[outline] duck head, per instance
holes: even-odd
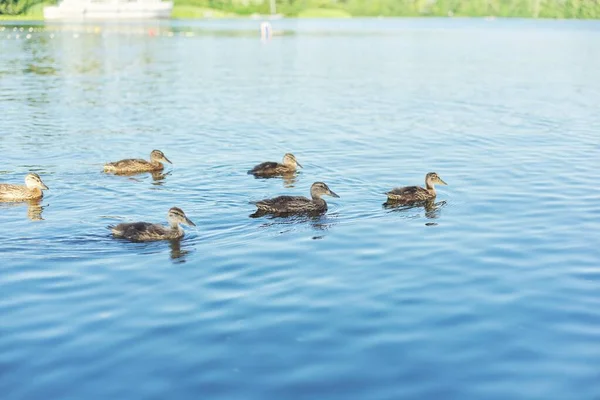
[[[311,196],[314,198],[319,198],[323,195],[328,195],[339,199],[339,195],[338,195],[329,188],[325,183],[321,182],[315,182],[311,187]]]
[[[176,207],[173,207],[169,210],[167,218],[170,224],[173,226],[180,224],[184,224],[190,226],[196,226],[185,214],[180,208]]]
[[[286,153],[283,158],[283,164],[294,168],[298,167],[303,168],[301,164],[297,161],[295,156],[294,155],[290,153]]]
[[[25,178],[25,184],[28,189],[33,189],[37,188],[41,190],[49,190],[49,189],[42,181],[39,175],[35,173],[29,173]]]
[[[435,183],[436,184],[447,185],[447,183],[442,180],[438,175],[438,174],[434,172],[431,172],[426,175],[426,186],[429,188],[433,188]]]
[[[162,151],[158,150],[153,150],[151,153],[150,157],[151,161],[156,162],[166,162],[170,164],[172,164],[172,162],[168,159],[166,157]]]

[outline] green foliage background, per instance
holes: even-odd
[[[537,17],[546,18],[600,18],[600,0],[276,0],[277,12],[289,16],[317,15],[330,16],[446,16],[450,15],[459,16]],[[175,9],[186,10],[192,18],[204,15],[207,10],[216,16],[266,14],[270,12],[269,0],[175,0]],[[19,15],[26,14],[38,4],[46,2],[48,0],[0,0],[0,14],[9,15]]]
[[[16,15],[24,13],[34,5],[41,1],[35,0],[0,0],[0,14]]]
[[[297,16],[307,9],[339,9],[353,16],[446,16],[450,13],[455,16],[493,16],[516,17],[571,18],[600,18],[600,0],[276,0],[277,12],[289,16]],[[255,13],[265,14],[269,12],[269,0],[175,0],[176,5],[190,5],[220,10],[232,13],[245,15]]]

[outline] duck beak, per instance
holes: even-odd
[[[165,156],[163,156],[163,160],[169,163],[170,164],[172,164],[172,162]]]
[[[192,226],[196,226],[196,224],[192,222],[189,218],[185,217],[185,221],[187,225]]]
[[[442,179],[438,177],[438,183],[443,185],[447,185],[447,183],[442,180]]]
[[[334,192],[330,190],[329,189],[329,193],[328,194],[333,197],[336,198],[338,198],[341,197]]]
[[[296,161],[296,163],[298,167],[303,168],[303,167],[300,163]]]
[[[43,183],[41,183],[41,189],[45,190],[49,190],[49,188]]]

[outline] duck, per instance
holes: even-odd
[[[126,159],[114,162],[111,162],[104,165],[104,172],[110,172],[118,174],[122,174],[144,172],[162,171],[164,167],[163,163],[173,164],[170,160],[166,158],[163,152],[159,150],[153,150],[150,154],[150,162],[142,159]]]
[[[109,225],[108,227],[111,231],[114,237],[127,239],[133,241],[175,240],[184,237],[184,232],[180,225],[183,224],[190,226],[196,226],[185,214],[179,207],[171,207],[168,212],[167,219],[170,226],[145,222],[123,223],[116,225]]]
[[[388,200],[396,202],[409,203],[420,202],[430,200],[436,198],[435,184],[448,185],[434,172],[430,172],[426,174],[425,181],[425,188],[417,186],[412,186],[395,188],[392,190],[386,193]]]
[[[40,199],[43,197],[43,190],[50,190],[43,182],[39,175],[35,173],[28,173],[25,178],[25,185],[5,184],[0,184],[0,200],[9,201],[18,201]]]
[[[264,162],[255,166],[254,168],[248,171],[248,174],[251,174],[257,177],[266,177],[280,175],[284,175],[294,173],[298,167],[302,168],[302,165],[297,161],[295,156],[290,153],[286,153],[283,158],[282,163],[272,162]]]
[[[327,203],[320,196],[327,195],[336,198],[340,197],[334,192],[323,182],[316,182],[312,184],[310,191],[311,195],[311,199],[301,196],[283,196],[252,202],[257,208],[257,214],[266,213],[283,214],[306,213],[323,213],[327,211]]]

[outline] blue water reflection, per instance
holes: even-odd
[[[600,190],[595,182],[599,165],[600,27],[598,21],[552,21],[439,19],[359,19],[347,21],[274,20],[275,37],[261,43],[256,20],[93,25],[5,24],[0,32],[0,182],[20,183],[27,172],[36,171],[51,188],[39,204],[0,204],[0,391],[4,399],[165,398],[258,399],[272,398],[383,399],[413,398],[592,399],[600,397],[600,267]],[[340,196],[323,216],[253,219],[251,201],[285,194],[305,196],[314,181],[326,181]],[[113,239],[105,226],[124,221],[161,222],[170,206],[181,207],[198,226],[177,242],[132,243]],[[393,187],[419,184],[428,171],[436,171],[451,185],[439,187],[435,202],[410,207],[386,205],[385,192]],[[163,173],[119,177],[101,173],[103,162],[147,155],[153,148],[162,149],[172,162]],[[261,160],[277,160],[292,151],[305,167],[290,179],[256,179],[245,172]]]

